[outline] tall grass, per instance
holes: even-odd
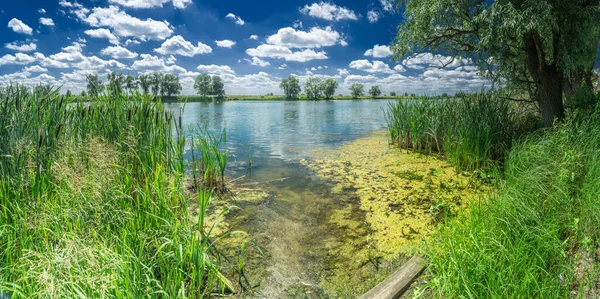
[[[499,93],[478,93],[476,94],[464,94],[459,98],[446,98],[440,99],[423,97],[410,100],[402,100],[390,104],[386,113],[386,118],[391,142],[403,148],[408,148],[429,153],[434,152],[445,153],[450,161],[459,169],[468,170],[483,168],[490,168],[502,161],[513,140],[517,134],[525,130],[516,124],[522,123],[516,106],[505,100],[501,100]]]
[[[202,205],[197,226],[188,219],[187,207],[191,197],[184,188],[185,166],[183,156],[186,144],[180,117],[164,109],[160,102],[151,102],[148,98],[138,95],[133,96],[99,97],[92,102],[72,102],[73,98],[61,96],[53,89],[28,90],[19,85],[0,89],[0,236],[0,293],[15,298],[63,298],[86,297],[134,298],[157,297],[203,297],[215,292],[233,291],[232,285],[220,272],[211,252],[214,246],[204,222],[207,204]],[[196,197],[208,204],[211,192],[199,187]]]
[[[498,188],[498,193],[473,205],[469,212],[444,226],[436,236],[428,242],[425,251],[431,265],[431,274],[429,286],[437,298],[598,298],[600,294],[600,203],[598,196],[600,189],[600,128],[599,109],[594,113],[581,117],[573,117],[549,131],[529,136],[512,148],[505,167],[505,179]]]

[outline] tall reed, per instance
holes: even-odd
[[[186,143],[180,116],[164,108],[161,104],[138,94],[128,97],[118,95],[111,97],[104,96],[77,102],[72,98],[59,95],[57,89],[42,88],[30,89],[15,85],[0,89],[0,237],[0,293],[15,298],[107,297],[114,298],[175,297],[204,297],[216,292],[232,291],[232,285],[221,273],[211,254],[215,243],[209,241],[212,230],[206,229],[204,222],[207,205],[201,205],[199,224],[194,226],[188,216],[188,204],[192,199],[208,203],[212,192],[200,188],[194,196],[184,189],[185,173],[184,154]]]

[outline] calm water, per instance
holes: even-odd
[[[274,298],[295,297],[293,291],[299,288],[308,289],[313,297],[320,297],[325,293],[318,284],[332,275],[328,262],[336,258],[328,253],[332,246],[347,241],[343,232],[329,224],[329,217],[332,210],[345,208],[340,196],[348,198],[354,194],[333,194],[327,182],[321,182],[297,162],[302,158],[310,158],[310,149],[335,147],[375,131],[385,129],[384,109],[388,106],[389,100],[364,100],[360,101],[282,102],[236,102],[214,103],[187,103],[183,117],[184,126],[197,125],[205,126],[210,132],[219,132],[226,128],[227,136],[226,148],[230,150],[231,159],[228,175],[235,178],[245,175],[245,182],[252,181],[260,182],[282,178],[289,178],[283,181],[271,183],[266,187],[270,193],[269,200],[257,203],[234,202],[241,209],[229,214],[227,220],[233,230],[246,231],[257,243],[266,254],[258,261],[264,270],[260,275],[251,277],[253,284],[260,284],[259,292],[254,297]],[[250,154],[253,165],[250,173],[245,167]],[[178,111],[182,104],[167,104],[166,107]],[[356,217],[363,217],[358,212]]]

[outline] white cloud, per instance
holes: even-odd
[[[246,49],[246,53],[251,56],[260,57],[281,58],[287,61],[293,61],[304,62],[317,59],[327,59],[326,53],[324,51],[316,52],[311,49],[307,49],[300,51],[292,52],[289,48],[281,46],[273,45],[262,44],[255,48]]]
[[[217,65],[213,64],[211,65],[198,65],[197,69],[204,72],[216,74],[225,74],[223,73],[231,74],[235,73],[233,69],[229,66],[225,65]]]
[[[101,54],[106,55],[108,55],[116,59],[130,59],[137,58],[138,54],[120,46],[109,46],[101,51]]]
[[[395,66],[394,69],[395,70],[398,72],[405,72],[406,70],[402,64],[399,64]]]
[[[318,48],[326,46],[332,46],[339,42],[340,34],[329,26],[323,29],[318,27],[314,27],[308,32],[299,30],[289,27],[279,29],[277,33],[268,37],[266,41],[270,44],[292,48]]]
[[[389,12],[394,12],[394,4],[392,0],[380,0],[380,2],[384,11]]]
[[[43,14],[47,13],[45,12],[47,11],[43,8],[42,8],[38,10],[38,13]]]
[[[391,70],[387,64],[381,61],[373,61],[373,63],[372,63],[367,60],[354,60],[356,61],[352,61],[349,65],[350,68],[361,70],[370,73],[393,73],[395,72]]]
[[[377,58],[383,58],[388,57],[393,55],[392,51],[390,50],[389,46],[381,45],[383,46],[377,45],[375,45],[373,49],[371,49],[367,50],[364,54],[366,56],[371,56]]]
[[[227,40],[216,40],[215,43],[216,43],[218,47],[226,48],[230,48],[234,46],[236,43],[235,41]]]
[[[270,63],[266,61],[264,61],[257,57],[252,57],[252,59],[244,59],[247,61],[252,65],[263,67],[270,66]]]
[[[166,59],[155,56],[148,54],[141,54],[142,59],[134,62],[131,67],[136,70],[145,71],[158,72],[179,73],[183,73],[187,72],[187,70],[179,66],[173,64],[173,59]]]
[[[300,12],[316,18],[324,19],[329,21],[350,20],[357,20],[358,18],[356,14],[351,10],[345,7],[341,7],[331,3],[319,2],[321,3],[314,3],[310,6],[306,5],[300,9]]]
[[[301,21],[297,20],[293,23],[292,27],[296,29],[299,28],[301,28],[299,29],[303,28],[303,23]]]
[[[141,43],[140,41],[133,39],[128,39],[127,41],[126,39],[125,46],[127,46],[131,44],[136,44],[136,45]]]
[[[132,16],[122,11],[117,6],[111,6],[107,8],[95,7],[89,15],[80,17],[82,21],[93,27],[109,27],[113,29],[112,33],[119,37],[134,37],[141,40],[164,40],[170,36],[173,32],[170,23],[166,21],[157,21],[150,18],[142,20]]]
[[[25,24],[20,20],[19,19],[13,18],[8,23],[8,27],[12,29],[14,32],[19,33],[30,35],[32,34],[32,28]]]
[[[63,62],[44,56],[44,54],[37,52],[34,55],[39,64],[44,67],[55,68],[68,68],[69,64],[65,62]]]
[[[232,19],[236,24],[240,25],[240,26],[245,24],[245,23],[240,17],[235,15],[236,14],[230,13],[226,15],[226,18]]]
[[[95,56],[86,57],[81,61],[72,64],[73,67],[78,69],[85,70],[95,70],[118,69],[127,69],[127,66],[115,60],[104,60]]]
[[[367,18],[369,22],[370,23],[374,23],[378,21],[380,16],[379,15],[376,11],[372,10],[371,10],[367,12]]]
[[[27,54],[21,53],[16,53],[15,55],[7,54],[0,58],[0,65],[13,64],[24,65],[29,64],[35,61],[37,59],[36,58]]]
[[[5,44],[5,48],[16,51],[21,52],[28,52],[33,51],[37,49],[37,45],[34,43],[33,42],[28,44],[22,43],[24,44],[19,45],[15,42],[11,43],[9,43]]]
[[[101,29],[94,29],[86,30],[85,33],[86,34],[92,37],[97,38],[104,38],[108,39],[111,44],[115,44],[115,45],[119,44],[119,39],[107,29],[103,28],[99,28]]]
[[[438,54],[427,53],[424,53],[405,58],[401,63],[406,67],[412,69],[422,69],[434,67],[440,68],[442,67],[455,68],[464,65],[471,64],[471,61],[468,59],[462,59],[458,58],[454,59],[451,57]]]
[[[282,64],[277,68],[281,70],[282,70],[286,68],[288,66],[285,64],[286,63]]]
[[[194,56],[198,54],[205,54],[213,52],[211,47],[200,42],[198,42],[196,47],[188,41],[186,41],[182,36],[178,35],[167,40],[162,44],[160,48],[154,49],[155,52],[165,55],[169,54],[190,57]]]
[[[171,2],[175,8],[184,9],[188,4],[192,3],[192,0],[133,0],[109,0],[109,3],[114,3],[125,7],[132,8],[140,9],[145,8],[162,7],[166,3]]]
[[[28,72],[32,73],[39,72],[48,72],[48,69],[41,67],[37,65],[33,65],[35,66],[25,67],[23,70],[23,72]]]
[[[249,38],[253,40],[258,40],[259,38],[259,36],[257,35],[251,35]]]
[[[53,27],[51,26],[55,26],[55,25],[52,19],[51,18],[47,18],[41,17],[39,20],[39,22],[43,25]]]

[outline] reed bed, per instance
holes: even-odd
[[[600,202],[598,198],[600,186],[600,106],[594,113],[572,117],[542,134],[532,134],[517,143],[511,151],[505,166],[505,180],[500,183],[497,193],[472,204],[469,211],[441,227],[440,231],[425,246],[425,253],[430,263],[429,284],[418,293],[441,298],[600,298]]]
[[[460,170],[490,169],[496,166],[503,161],[508,150],[511,146],[514,139],[524,132],[530,131],[537,124],[521,120],[530,117],[533,112],[529,111],[524,114],[523,107],[502,99],[498,92],[490,93],[462,94],[460,98],[430,98],[424,97],[407,100],[401,100],[390,104],[386,113],[386,119],[391,143],[401,147],[428,153],[443,153]]]
[[[184,188],[186,165],[183,157],[187,141],[182,126],[181,116],[165,109],[161,104],[141,95],[94,98],[90,103],[59,95],[57,89],[28,89],[21,86],[9,86],[0,90],[0,297],[19,298],[71,298],[80,297],[107,298],[206,297],[214,293],[233,292],[232,284],[221,273],[213,251],[215,245],[203,220],[213,191],[199,187],[193,196]],[[187,206],[192,199],[202,202],[197,224],[189,219]],[[206,161],[202,163],[217,163],[219,171],[223,161]],[[224,180],[221,172],[221,189]]]

